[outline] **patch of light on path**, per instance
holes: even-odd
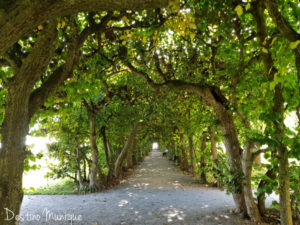
[[[183,213],[184,212],[175,208],[171,205],[170,206],[170,207],[160,209],[163,211],[168,211],[163,215],[167,217],[167,221],[170,222],[171,222],[177,219],[178,220],[184,220],[184,217],[187,216]]]
[[[123,207],[125,205],[129,203],[129,201],[125,200],[121,200],[118,205],[119,207]]]

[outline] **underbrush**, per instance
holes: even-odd
[[[30,189],[24,188],[23,191],[24,189],[24,194],[29,195],[50,195],[69,194],[76,194],[78,193],[77,186],[73,181],[68,179],[63,179],[65,180],[62,180],[57,183],[48,185],[43,187],[35,188],[28,188]]]

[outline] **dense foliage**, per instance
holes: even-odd
[[[274,192],[280,195],[281,224],[290,225],[299,218],[300,204],[300,140],[299,135],[300,113],[299,85],[300,77],[300,17],[299,4],[296,0],[200,1],[187,0],[183,1],[170,1],[168,8],[142,10],[138,11],[115,9],[101,11],[86,9],[74,11],[69,15],[57,15],[35,27],[9,46],[1,45],[0,68],[0,121],[2,125],[2,145],[0,167],[1,171],[0,198],[6,194],[7,185],[8,176],[14,176],[20,187],[22,171],[30,169],[29,162],[36,157],[24,148],[24,139],[29,129],[37,124],[39,128],[31,135],[46,135],[56,139],[49,147],[49,156],[57,160],[59,164],[50,166],[49,178],[71,177],[82,191],[98,191],[117,183],[124,173],[135,166],[150,151],[153,141],[158,142],[162,150],[169,149],[169,160],[176,159],[181,169],[195,175],[200,182],[224,188],[233,195],[238,211],[258,223],[266,219],[265,195]],[[18,160],[18,175],[11,175],[5,169],[13,159],[14,155]],[[13,4],[0,13],[5,14]],[[294,124],[286,122],[292,117]]]

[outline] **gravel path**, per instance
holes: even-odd
[[[82,195],[51,195],[25,196],[21,211],[21,225],[51,224],[52,225],[117,225],[121,224],[132,225],[186,224],[197,225],[233,225],[250,224],[249,222],[241,219],[228,212],[230,208],[234,208],[232,197],[215,188],[198,186],[192,177],[185,175],[176,167],[165,159],[161,157],[161,153],[153,151],[136,170],[130,178],[111,190],[102,193]]]

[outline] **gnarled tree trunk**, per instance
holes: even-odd
[[[2,147],[0,150],[0,220],[2,225],[18,224],[14,216],[12,219],[12,214],[8,214],[10,220],[7,220],[6,209],[14,213],[15,216],[19,214],[23,196],[22,183],[22,178],[24,169],[25,151],[25,141],[29,128],[30,121],[33,114],[41,105],[37,104],[32,104],[32,91],[34,86],[39,79],[54,53],[57,39],[56,24],[50,23],[41,33],[31,51],[27,57],[18,68],[14,68],[14,77],[8,81],[8,97],[5,106],[5,114],[2,126]],[[48,95],[44,93],[43,97],[47,97]]]
[[[252,166],[253,162],[252,151],[253,146],[254,148],[254,143],[250,142],[245,148],[243,154],[242,162],[243,168],[243,170],[245,177],[243,184],[244,195],[248,214],[249,215],[251,220],[257,223],[261,223],[261,217],[257,206],[254,200],[252,192],[251,182]]]
[[[134,124],[130,135],[128,138],[128,139],[125,144],[115,163],[115,167],[114,171],[115,173],[115,177],[118,178],[120,176],[123,163],[124,163],[124,159],[125,160],[130,147],[132,146],[133,139],[134,139],[137,133],[138,127],[138,123]]]
[[[88,114],[89,121],[90,137],[90,146],[91,150],[92,166],[90,176],[90,180],[89,187],[90,187],[92,191],[97,191],[101,189],[101,184],[100,175],[101,173],[99,165],[99,154],[97,146],[96,126],[96,116],[93,112],[89,111]]]
[[[208,88],[204,90],[204,93],[201,92],[202,96],[204,94],[203,98],[207,104],[212,106],[216,113],[217,119],[218,119],[221,131],[224,137],[224,142],[227,154],[230,167],[230,172],[232,176],[239,179],[244,176],[242,168],[241,157],[242,150],[240,146],[240,143],[238,139],[236,128],[232,114],[232,113],[228,112],[227,107],[228,102],[226,98],[222,95],[221,91],[217,88]],[[235,184],[236,186],[234,193],[232,193],[233,197],[236,207],[236,211],[243,214],[244,216],[248,216],[247,211],[242,185],[242,181]]]
[[[3,124],[2,131],[2,147],[0,151],[0,220],[2,225],[15,225],[16,223],[15,217],[11,218],[12,214],[8,212],[8,219],[6,213],[6,209],[13,212],[15,215],[19,215],[22,199],[23,199],[22,180],[24,168],[25,152],[25,138],[28,131],[29,125],[28,109],[26,103],[28,103],[28,98],[19,95],[15,93],[16,94],[9,94],[9,98],[7,102],[5,118]],[[24,107],[20,107],[20,105],[24,105]]]

